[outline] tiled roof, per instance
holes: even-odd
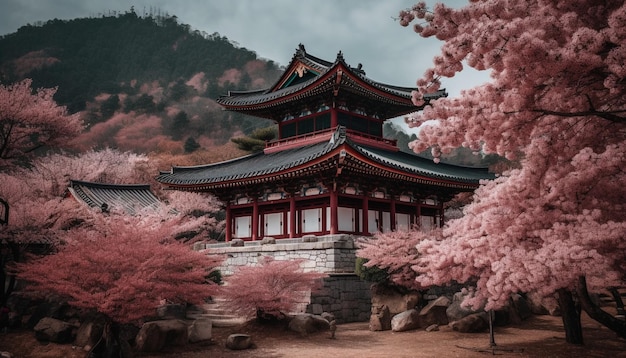
[[[435,179],[440,179],[476,183],[482,179],[494,179],[493,174],[488,173],[487,169],[465,167],[441,163],[436,163],[431,159],[424,158],[401,151],[393,152],[378,148],[354,145],[354,148],[364,155],[374,160],[383,165],[401,170],[407,172],[416,174]]]
[[[375,81],[366,76],[360,65],[356,68],[348,65],[343,59],[343,55],[339,53],[335,62],[324,61],[305,52],[302,45],[294,56],[283,76],[272,86],[264,90],[244,91],[231,91],[226,95],[218,97],[216,101],[228,109],[275,120],[299,108],[296,103],[315,106],[328,101],[329,94],[356,105],[360,105],[384,119],[391,118],[419,110],[411,101],[411,94],[416,88],[396,86]],[[314,70],[314,76],[301,82],[290,83],[288,80],[301,65]],[[425,96],[427,100],[446,96],[445,90],[441,90],[436,93]]]
[[[262,152],[228,161],[207,165],[187,167],[173,167],[170,173],[161,173],[156,180],[164,184],[183,185],[195,185],[212,184],[226,181],[239,180],[277,173],[281,171],[305,164],[330,152],[341,143],[322,142],[268,154]]]
[[[259,177],[285,172],[292,168],[303,166],[337,149],[343,145],[348,146],[365,157],[377,163],[381,167],[397,170],[408,175],[418,176],[434,180],[444,180],[462,183],[478,184],[480,179],[490,179],[494,177],[484,169],[468,168],[441,163],[437,164],[430,160],[399,151],[393,151],[358,145],[346,138],[345,131],[338,129],[333,136],[333,140],[280,151],[272,153],[260,153],[224,162],[200,166],[186,167],[173,167],[171,171],[162,173],[156,179],[165,185],[199,187],[204,185],[210,187],[228,181],[244,181]]]
[[[90,207],[99,208],[104,204],[110,209],[119,208],[129,214],[133,214],[141,210],[148,208],[157,208],[160,204],[159,200],[150,190],[150,186],[146,184],[112,184],[98,183],[74,180],[70,180],[69,192],[77,199],[85,203]]]

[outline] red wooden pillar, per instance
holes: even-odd
[[[252,225],[252,231],[251,235],[253,241],[258,239],[259,223],[259,214],[258,199],[256,196],[253,201]]]
[[[226,223],[225,228],[225,241],[227,242],[231,240],[232,236],[232,230],[234,226],[234,221],[233,223],[231,208],[230,202],[229,200],[226,204],[226,208],[225,209],[226,213],[226,217],[225,219]]]
[[[444,213],[443,202],[440,202],[439,209],[440,221],[439,225],[441,229],[442,228],[444,224]]]
[[[338,231],[338,197],[337,192],[335,188],[333,188],[330,193],[330,234],[336,234]]]
[[[332,107],[330,111],[331,119],[331,128],[336,128],[338,125],[338,119],[337,112],[336,108]]]
[[[395,231],[397,226],[396,219],[396,200],[394,195],[391,195],[390,206],[390,229],[391,231]]]
[[[369,206],[368,193],[364,193],[364,195],[362,201],[362,223],[363,227],[362,234],[365,235],[369,235]]]
[[[295,197],[292,192],[290,199],[290,203],[289,224],[289,238],[295,238],[296,236],[297,225],[296,222],[296,204]]]
[[[416,215],[417,213],[416,220],[416,224],[415,226],[420,229],[421,229],[421,205],[419,202],[417,205]]]

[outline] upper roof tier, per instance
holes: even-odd
[[[274,120],[278,122],[285,118],[299,116],[302,112],[314,113],[330,107],[345,107],[353,111],[360,111],[374,118],[387,119],[417,111],[423,108],[415,106],[410,97],[415,88],[395,86],[377,82],[367,77],[360,63],[356,68],[347,65],[340,51],[333,63],[308,54],[301,43],[286,70],[276,83],[268,89],[249,91],[229,91],[227,95],[221,96],[217,99],[218,103],[229,110]],[[443,89],[436,93],[428,95],[427,99],[439,98],[447,95]]]

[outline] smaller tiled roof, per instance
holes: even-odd
[[[74,198],[85,203],[89,206],[95,208],[102,208],[104,203],[108,209],[119,208],[129,214],[133,214],[144,209],[155,208],[160,207],[160,202],[156,196],[152,193],[148,184],[115,184],[99,183],[75,180],[70,180],[70,185],[68,190]]]

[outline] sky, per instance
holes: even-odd
[[[399,86],[414,87],[417,79],[431,66],[433,57],[438,54],[442,43],[434,38],[425,39],[413,32],[412,27],[403,27],[395,20],[400,10],[409,8],[418,0],[321,0],[311,1],[289,0],[46,0],[0,0],[0,36],[15,32],[21,26],[51,19],[68,19],[106,15],[113,11],[122,12],[130,11],[132,5],[138,15],[159,9],[163,13],[177,16],[179,23],[188,25],[193,29],[211,34],[216,32],[242,47],[255,52],[259,57],[271,60],[281,65],[288,65],[300,43],[305,46],[307,53],[329,61],[335,61],[338,51],[342,52],[347,63],[354,67],[361,63],[368,77],[375,81]],[[467,68],[452,79],[443,79],[443,85],[451,96],[458,96],[462,89],[468,89],[489,80],[488,74]],[[452,7],[463,7],[469,0],[438,0]],[[436,0],[428,0],[427,5],[432,6]]]

